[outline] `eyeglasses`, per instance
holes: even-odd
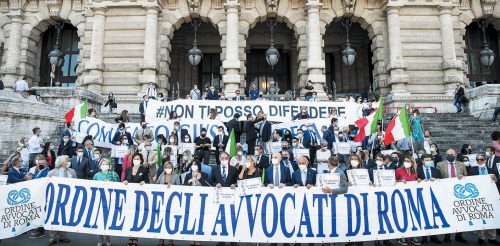
[[[475,159],[478,161],[485,161],[485,159]]]

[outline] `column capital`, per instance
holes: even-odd
[[[237,9],[235,10],[239,11],[240,9],[240,5],[239,0],[226,0],[224,4],[224,7],[227,13],[228,12],[231,10]]]
[[[16,13],[8,13],[7,16],[11,18],[11,22],[15,22],[22,23],[24,19],[24,16],[18,12]]]
[[[305,7],[306,11],[309,12],[319,12],[321,9],[323,5],[323,3],[319,0],[307,0]]]
[[[147,13],[148,14],[158,14],[161,10],[160,6],[156,3],[157,4],[152,4],[144,5],[142,6],[146,9]]]
[[[94,14],[95,15],[105,15],[107,11],[108,8],[105,6],[92,6],[94,7],[90,7]]]
[[[447,4],[443,3],[443,4],[438,6],[437,8],[439,11],[439,15],[447,14],[451,14],[451,12],[454,8],[451,4]]]

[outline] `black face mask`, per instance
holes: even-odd
[[[282,147],[282,150],[287,151],[288,151],[289,147]]]
[[[145,125],[143,125],[142,128],[145,129],[148,127]]]
[[[284,161],[288,161],[289,159],[289,157],[282,157],[283,162]]]

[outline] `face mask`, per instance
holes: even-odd
[[[302,171],[306,170],[307,166],[308,165],[299,165],[299,169]]]
[[[433,147],[430,148],[432,152],[433,151],[437,150]]]
[[[124,130],[124,129],[120,129],[120,130],[123,134]]]
[[[45,165],[38,165],[39,170],[41,170],[45,168]]]
[[[313,127],[310,126],[306,128],[309,130],[310,131],[314,130],[313,129]]]
[[[128,139],[123,139],[123,142],[127,144],[128,144]]]
[[[292,144],[293,147],[297,147],[298,145],[298,143],[294,142]]]
[[[220,160],[221,165],[225,167],[227,167],[229,164],[229,160]]]
[[[302,138],[302,134],[297,134],[298,139],[299,138]]]
[[[243,154],[243,152],[242,151],[238,151],[237,154],[237,155],[242,156]]]
[[[433,161],[427,161],[423,164],[427,167],[432,167],[434,163]]]
[[[150,151],[151,149],[151,147],[149,146],[147,146],[145,147],[146,151]]]
[[[446,158],[448,162],[454,162],[455,161],[455,157],[450,155],[447,155]]]
[[[83,156],[83,152],[77,152],[77,156],[81,158]]]
[[[339,131],[334,131],[334,134],[337,135],[339,134]]]
[[[189,142],[189,140],[190,139],[186,138],[185,137],[184,142],[188,143],[186,142]]]
[[[327,151],[327,146],[322,146],[321,149],[325,151],[326,149]]]
[[[465,166],[470,166],[469,161],[465,161],[463,162]]]
[[[168,174],[172,173],[173,169],[171,168],[167,168],[166,170],[165,168],[165,173]]]
[[[188,156],[184,156],[181,158],[185,161],[189,160],[188,159]]]
[[[354,168],[358,167],[359,163],[357,160],[351,160],[351,162],[350,162],[352,167],[354,167]]]
[[[223,135],[223,132],[218,132],[218,135]]]
[[[63,138],[64,143],[68,143],[69,142],[69,138]]]
[[[307,111],[304,109],[303,108],[302,113],[305,113]]]
[[[192,165],[191,168],[191,170],[195,172],[198,171],[198,166],[196,165]]]
[[[139,166],[141,163],[141,161],[139,160],[133,160],[133,165],[135,166]]]
[[[143,129],[147,129],[145,128],[148,126],[144,125],[142,127]]]
[[[379,166],[381,166],[385,163],[382,161],[376,161],[376,165]]]
[[[103,172],[105,172],[109,170],[110,168],[110,166],[108,165],[101,165],[100,168]]]
[[[179,128],[179,126],[174,126],[174,130],[178,130]]]
[[[39,161],[40,160],[35,160],[35,164],[38,165]]]
[[[289,159],[289,157],[282,157],[283,162],[284,161],[288,161]]]
[[[406,168],[410,168],[412,165],[412,163],[410,162],[404,162],[404,167]]]
[[[100,158],[100,154],[94,154],[95,159],[99,159]]]
[[[273,165],[278,165],[279,164],[279,160],[278,159],[274,159],[273,157],[272,162]]]
[[[204,138],[206,135],[206,133],[202,133],[201,136]]]
[[[245,165],[246,169],[247,168],[251,167],[252,163],[250,162],[246,162]]]
[[[422,158],[420,157],[424,154],[419,154],[421,153],[417,154],[418,158]]]

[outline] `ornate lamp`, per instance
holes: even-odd
[[[203,58],[203,54],[201,50],[197,47],[197,30],[201,23],[197,17],[194,17],[191,23],[194,29],[194,38],[193,45],[192,49],[189,50],[187,56],[189,61],[191,65],[196,66],[200,63],[202,58]]]
[[[270,47],[267,49],[266,54],[266,60],[269,65],[273,68],[278,62],[280,57],[279,51],[274,47],[274,43],[273,36],[274,27],[276,24],[276,18],[274,17],[270,17],[267,22],[267,23],[270,28],[270,34],[271,40]]]
[[[51,71],[50,75],[51,79],[50,86],[51,88],[53,84],[53,79],[54,79],[56,75],[56,71],[64,62],[64,54],[60,51],[60,47],[59,43],[60,39],[60,34],[64,26],[64,22],[59,22],[55,24],[55,26],[57,33],[56,38],[56,42],[54,46],[54,48],[48,55],[49,61],[51,65]]]

